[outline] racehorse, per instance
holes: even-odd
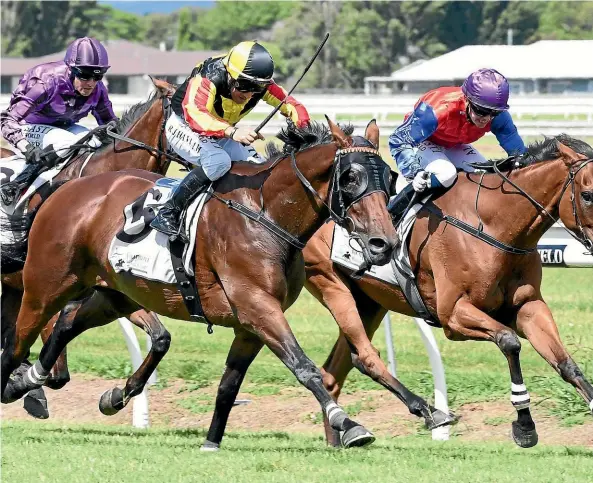
[[[317,398],[333,429],[343,432],[342,443],[347,447],[367,444],[375,440],[370,432],[349,418],[324,389],[320,372],[299,346],[283,314],[296,299],[304,283],[301,249],[329,215],[359,238],[371,263],[387,264],[396,239],[395,231],[385,207],[389,169],[378,154],[379,130],[374,122],[369,123],[364,137],[351,137],[328,119],[330,128],[314,123],[306,129],[286,128],[281,135],[291,154],[282,153],[272,146],[268,147],[269,162],[259,165],[239,163],[219,182],[200,216],[194,253],[195,279],[204,314],[210,324],[234,328],[235,336],[227,361],[226,374],[231,374],[252,361],[265,343]],[[159,177],[145,172],[103,174],[73,181],[58,189],[38,211],[29,234],[29,252],[24,268],[24,294],[14,338],[2,354],[2,393],[4,401],[14,400],[39,385],[66,344],[87,327],[102,325],[143,307],[173,318],[192,320],[176,285],[138,278],[127,272],[116,273],[107,260],[108,243],[123,226],[123,208],[151,188]],[[69,301],[86,293],[90,289],[96,290],[72,316],[61,316],[35,364],[24,377],[9,378],[49,318]],[[115,411],[127,403],[130,395],[118,389],[101,401]],[[206,447],[217,449],[225,427],[218,427],[219,437],[206,441]],[[225,387],[220,387],[218,400],[224,399]],[[258,215],[250,219],[243,216],[246,211]],[[234,399],[222,410],[229,411]]]
[[[157,91],[145,102],[139,103],[128,109],[114,127],[114,131],[147,145],[148,149],[139,149],[123,140],[115,141],[110,138],[105,139],[102,145],[88,161],[84,153],[73,158],[52,180],[52,184],[59,185],[68,180],[110,171],[117,171],[134,168],[165,174],[170,163],[169,159],[162,156],[158,151],[163,151],[166,142],[163,130],[169,103],[168,99],[174,92],[175,86],[159,79],[151,79]],[[12,253],[9,246],[2,246],[2,285],[1,306],[2,328],[2,346],[8,331],[13,329],[21,303],[23,286],[21,266],[24,262],[20,256],[23,252],[21,247]],[[158,350],[163,344],[158,342],[169,335],[156,316],[143,310],[130,315],[130,320],[150,334],[157,353],[151,350],[149,356],[161,359],[164,354],[159,354]],[[51,375],[46,382],[49,388],[57,389],[62,387],[70,380],[65,351],[58,360]],[[51,184],[46,184],[28,201],[27,212],[34,212],[52,191]],[[43,340],[47,340],[58,317],[57,313],[48,323],[42,334]],[[6,158],[15,154],[11,151],[2,147],[1,157]]]
[[[419,213],[409,241],[410,260],[420,293],[434,320],[442,325],[446,337],[452,340],[484,340],[494,342],[507,358],[511,377],[511,399],[519,418],[512,423],[512,438],[522,448],[537,444],[538,436],[529,408],[529,395],[525,386],[519,360],[521,345],[517,335],[527,339],[541,356],[568,382],[574,386],[593,411],[593,387],[573,360],[561,341],[555,321],[541,294],[542,264],[536,249],[538,241],[557,219],[592,253],[593,245],[593,149],[585,143],[564,135],[532,144],[524,155],[493,163],[493,174],[467,173],[460,177],[455,187],[434,202],[436,209],[425,209]],[[341,334],[323,367],[324,385],[336,401],[348,374],[354,366],[400,397],[413,414],[419,415],[419,399],[391,376],[370,341],[387,310],[410,316],[417,316],[398,287],[368,276],[355,280],[350,277],[350,271],[332,262],[330,256],[334,227],[330,224],[320,228],[303,251],[306,264],[306,288],[329,309],[341,329]],[[444,218],[450,214],[477,227],[494,238],[489,244],[458,229]],[[329,444],[337,444],[337,434],[325,421],[326,436]],[[510,253],[510,248],[519,248],[519,253]]]

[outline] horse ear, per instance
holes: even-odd
[[[576,161],[587,158],[583,155],[576,152],[571,148],[564,144],[559,141],[557,141],[558,150],[561,156],[564,160],[566,165],[572,165]]]
[[[343,132],[339,126],[335,123],[326,115],[326,118],[334,141],[338,146],[339,149],[343,149],[348,147],[352,145],[352,139]]]
[[[379,146],[379,129],[376,122],[376,119],[372,119],[367,125],[365,131],[365,135],[364,137],[372,143],[377,150]]]
[[[152,82],[155,87],[159,92],[161,96],[169,96],[173,94],[175,90],[175,86],[163,80],[155,78],[149,75]]]

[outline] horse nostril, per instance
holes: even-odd
[[[380,237],[373,237],[369,239],[369,250],[374,254],[380,254],[385,252],[389,249],[389,245],[388,241],[384,238]]]

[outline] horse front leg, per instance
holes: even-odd
[[[225,370],[220,382],[218,389],[214,412],[206,440],[200,450],[204,451],[215,451],[219,449],[226,427],[230,413],[247,370],[263,346],[263,342],[256,335],[241,329],[235,329],[235,336],[227,357]]]
[[[372,345],[370,340],[381,323],[386,310],[357,289],[352,289],[329,267],[316,266],[314,270],[309,268],[308,272],[309,276],[306,286],[309,291],[329,309],[349,346],[348,355],[344,352],[343,345],[338,341],[324,366],[324,382],[329,391],[332,386],[341,388],[351,367],[355,367],[363,374],[369,377],[388,390],[406,405],[411,414],[424,419],[426,427],[430,430],[456,422],[455,416],[447,414],[429,405],[426,400],[411,391],[389,372],[377,349]],[[326,436],[329,444],[334,445],[337,439],[326,423]],[[351,359],[351,364],[345,362],[345,358]]]
[[[534,348],[560,375],[566,381],[573,385],[588,405],[593,414],[593,386],[587,379],[572,358],[561,341],[557,326],[549,308],[543,300],[535,300],[523,304],[517,314],[516,324],[519,334],[527,338]]]
[[[311,392],[319,403],[332,428],[342,432],[342,444],[346,447],[361,446],[372,443],[375,439],[371,432],[348,417],[346,413],[333,400],[323,385],[321,373],[312,360],[308,358],[296,340],[284,315],[279,300],[268,293],[255,290],[246,291],[242,289],[238,295],[239,301],[231,301],[236,308],[238,319],[244,328],[257,334],[270,349],[286,366],[295,376],[299,382]],[[237,283],[236,287],[247,287],[248,283]]]
[[[535,446],[538,441],[538,437],[533,419],[530,412],[530,398],[525,385],[520,365],[520,357],[521,344],[515,332],[511,329],[492,318],[462,297],[456,303],[449,319],[444,325],[445,335],[451,339],[462,339],[486,340],[494,342],[505,356],[508,362],[511,379],[511,401],[517,412],[518,416],[517,421],[512,422],[512,435],[516,444],[524,448]]]
[[[132,323],[146,332],[151,337],[151,347],[149,352],[144,360],[137,370],[129,377],[123,390],[115,387],[106,391],[101,397],[99,404],[99,408],[102,413],[106,415],[111,415],[115,414],[126,406],[132,398],[136,396],[142,392],[151,375],[167,352],[170,346],[171,338],[170,334],[166,329],[156,314],[143,309],[135,312],[128,317]]]

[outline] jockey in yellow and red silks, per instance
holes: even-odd
[[[275,107],[285,100],[279,111],[286,117],[290,118],[299,128],[308,126],[309,118],[306,108],[273,81],[274,63],[270,54],[260,43],[247,41],[234,46],[227,54],[210,58],[195,67],[191,74],[175,93],[172,100],[173,113],[166,125],[166,134],[169,145],[178,155],[196,166],[186,177],[176,189],[171,200],[165,204],[151,224],[156,229],[173,237],[177,235],[179,215],[192,198],[213,181],[220,178],[230,169],[232,161],[245,161],[259,162],[263,161],[251,145],[257,138],[264,138],[249,128],[235,126],[245,116],[262,100]]]
[[[407,115],[403,124],[396,128],[389,138],[390,151],[402,175],[398,180],[398,196],[390,201],[389,210],[395,219],[399,218],[405,210],[414,191],[426,193],[436,190],[448,190],[457,179],[457,170],[473,171],[469,163],[485,163],[486,159],[470,144],[478,140],[488,132],[492,132],[508,155],[517,155],[525,152],[525,146],[508,111],[509,87],[507,79],[495,69],[480,69],[469,76],[460,87],[441,87],[428,92],[418,100],[413,112]]]

